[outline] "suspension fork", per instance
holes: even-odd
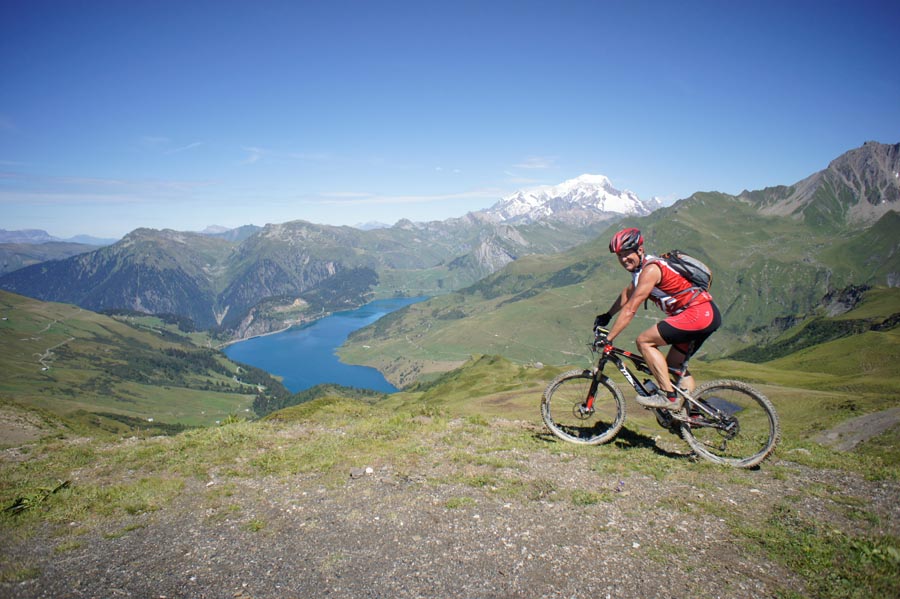
[[[607,377],[602,373],[608,361],[612,360],[621,370],[622,366],[621,361],[609,355],[602,355],[599,360],[597,366],[591,371],[592,377],[591,383],[586,400],[583,405],[585,412],[592,412],[595,400],[596,393],[602,380]]]
[[[591,371],[592,377],[587,397],[583,405],[583,410],[588,413],[592,412],[596,394],[599,384],[603,377],[603,369],[607,360],[607,357],[602,357],[598,363],[597,367]]]

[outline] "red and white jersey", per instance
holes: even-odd
[[[706,291],[698,289],[688,280],[672,269],[664,259],[650,255],[646,255],[640,268],[633,272],[633,282],[635,289],[643,268],[652,263],[659,267],[661,272],[661,281],[651,290],[650,299],[668,315],[678,314],[690,305],[694,305],[712,301],[711,295]]]

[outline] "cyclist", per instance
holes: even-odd
[[[617,255],[620,264],[632,274],[632,281],[620,294],[607,312],[596,317],[594,327],[605,327],[614,315],[621,312],[607,336],[609,344],[630,324],[641,304],[650,299],[666,313],[666,318],[643,332],[636,338],[636,345],[657,380],[658,391],[649,397],[637,396],[636,401],[647,407],[679,411],[684,401],[675,391],[668,375],[667,366],[680,367],[722,323],[720,313],[710,294],[693,286],[691,282],[670,268],[663,259],[645,253],[643,236],[638,228],[626,228],[615,234],[610,241],[609,250]],[[693,378],[686,374],[683,380],[688,392],[694,388]],[[671,344],[668,354],[665,358],[660,348]]]

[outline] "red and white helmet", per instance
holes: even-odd
[[[609,245],[609,249],[611,253],[616,253],[636,251],[642,246],[644,241],[640,230],[636,228],[627,228],[620,231],[613,236]]]

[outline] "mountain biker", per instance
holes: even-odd
[[[710,293],[696,287],[692,283],[669,267],[664,259],[644,253],[642,233],[636,228],[626,228],[613,235],[608,249],[617,255],[620,264],[632,274],[632,281],[620,294],[607,312],[596,317],[594,327],[605,327],[616,313],[621,312],[606,338],[609,345],[630,324],[641,304],[650,299],[667,314],[665,319],[644,331],[636,338],[636,344],[657,381],[659,391],[648,397],[639,396],[635,399],[643,406],[677,411],[682,408],[683,398],[676,393],[668,375],[667,366],[680,367],[722,323],[720,313]],[[686,372],[683,381],[687,391],[693,391],[694,379]],[[672,345],[665,358],[659,348]]]

